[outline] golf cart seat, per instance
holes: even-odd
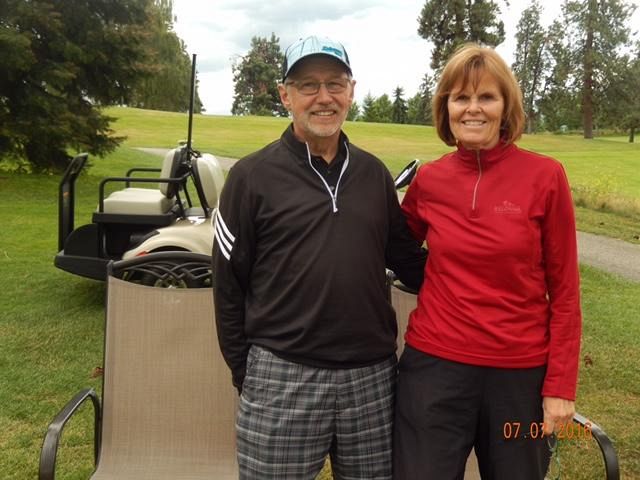
[[[184,187],[188,174],[182,174],[181,169],[182,149],[172,149],[165,155],[161,171],[157,169],[135,168],[130,170],[125,177],[110,177],[103,180],[100,185],[100,199],[98,210],[93,216],[93,221],[97,223],[139,224],[164,226],[172,222],[180,208],[179,190]],[[126,188],[112,192],[105,199],[104,192],[105,184],[114,182],[125,182]],[[134,177],[130,175],[137,171],[160,171],[160,178],[153,178]],[[158,189],[129,187],[130,182],[158,183]]]
[[[216,157],[210,154],[204,154],[196,158],[193,164],[194,183],[203,209],[208,212],[217,207],[219,198],[224,182],[224,176],[222,168]]]
[[[108,268],[104,349],[102,403],[93,389],[82,390],[64,407],[49,426],[44,440],[40,458],[39,480],[53,480],[56,476],[56,460],[59,443],[66,423],[88,398],[93,404],[95,427],[94,437],[95,473],[87,476],[94,480],[229,480],[238,478],[234,428],[237,393],[232,384],[229,370],[218,347],[211,284],[211,257],[187,252],[162,252],[110,263]],[[138,280],[153,286],[131,283]]]
[[[113,192],[104,200],[104,213],[111,214],[150,215],[161,215],[165,214],[171,210],[175,204],[175,200],[168,197],[159,190],[131,187],[125,189]]]

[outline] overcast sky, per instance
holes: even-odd
[[[252,36],[270,37],[272,32],[278,37],[283,50],[296,39],[310,35],[328,36],[344,44],[350,58],[354,77],[357,81],[355,97],[359,104],[368,92],[377,97],[385,93],[391,97],[396,86],[402,86],[407,99],[415,94],[430,62],[431,44],[417,34],[418,19],[425,0],[329,0],[310,2],[295,0],[173,0],[176,32],[185,41],[189,54],[197,53],[198,61],[199,93],[208,114],[229,115],[233,99],[232,63],[240,56],[248,53]],[[515,30],[522,11],[529,4],[529,0],[511,0],[508,11],[500,1],[507,39],[496,49],[511,64],[515,45]],[[541,15],[543,25],[547,25],[560,16],[562,0],[539,0],[543,8]],[[634,16],[635,24],[640,23],[640,7]],[[636,5],[640,5],[640,0],[632,0]]]

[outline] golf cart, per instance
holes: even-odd
[[[213,239],[212,214],[217,205],[218,197],[224,181],[223,171],[214,155],[196,153],[187,145],[167,152],[161,169],[132,168],[122,177],[109,177],[102,180],[99,187],[98,209],[92,215],[92,222],[74,229],[75,183],[87,160],[87,154],[76,155],[64,173],[59,190],[59,252],[55,257],[54,266],[71,273],[98,280],[105,280],[107,263],[114,259],[127,259],[153,252],[166,251],[187,251],[210,255]],[[188,190],[189,183],[195,189],[200,206],[194,205]],[[153,189],[131,187],[131,183],[154,184],[159,186]],[[138,177],[139,172],[152,172],[160,172],[160,177]],[[114,184],[124,187],[106,194],[108,187]]]
[[[224,180],[222,169],[217,159],[212,154],[202,154],[191,147],[192,122],[195,91],[195,72],[196,56],[193,54],[188,131],[188,139],[185,145],[169,151],[165,156],[161,168],[131,168],[124,176],[104,178],[99,185],[98,208],[93,214],[91,223],[74,228],[75,206],[75,184],[87,161],[87,154],[79,154],[69,164],[61,180],[59,190],[59,227],[58,252],[54,261],[55,266],[68,272],[89,278],[100,280],[106,280],[107,263],[112,260],[127,259],[153,252],[172,251],[185,251],[211,255],[214,231],[211,221]],[[200,205],[193,204],[188,188],[196,193]],[[132,184],[150,186],[155,188],[131,187]],[[160,175],[156,177],[147,176],[152,172]],[[156,283],[151,275],[149,282]]]

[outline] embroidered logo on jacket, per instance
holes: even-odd
[[[501,205],[497,205],[493,208],[495,213],[504,214],[521,214],[522,212],[521,207],[518,205],[505,200]]]

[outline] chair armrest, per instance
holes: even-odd
[[[600,426],[578,413],[575,413],[573,419],[574,422],[579,424],[583,427],[589,429],[598,444],[603,455],[605,466],[607,480],[619,480],[620,476],[619,469],[619,463],[617,454],[610,439],[602,429]]]
[[[97,466],[100,446],[101,409],[98,397],[94,389],[90,388],[81,391],[73,397],[61,411],[56,416],[50,424],[44,439],[40,457],[39,476],[39,480],[55,480],[55,466],[59,441],[63,430],[67,422],[83,403],[88,399],[92,401],[94,408],[94,462]]]

